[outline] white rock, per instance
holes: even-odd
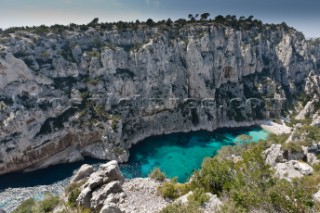
[[[115,204],[114,203],[110,203],[102,207],[101,211],[99,212],[102,213],[122,213],[122,212],[119,207]]]
[[[271,166],[275,166],[277,162],[282,162],[284,161],[283,157],[283,153],[284,153],[282,149],[282,145],[280,144],[272,144],[268,149],[263,152],[265,154],[266,158],[265,163]]]
[[[85,164],[80,167],[80,168],[76,173],[71,180],[71,183],[77,182],[84,179],[85,178],[89,177],[94,171],[92,166],[87,164]]]
[[[111,161],[106,164],[101,165],[100,168],[101,169],[105,171],[105,175],[107,176],[109,181],[118,180],[123,181],[124,179],[122,174],[119,168],[117,161],[113,160],[114,161]]]
[[[307,164],[305,163],[294,160],[292,160],[285,163],[277,163],[275,166],[276,172],[276,176],[278,176],[280,178],[285,178],[289,180],[292,178],[299,178],[304,176],[305,175],[311,175],[313,172],[313,168]]]
[[[313,195],[313,197],[316,202],[320,202],[320,189],[318,192]]]
[[[89,187],[85,187],[87,188],[84,188],[84,191],[83,189],[77,199],[77,202],[86,208],[90,208],[91,207],[91,203],[92,191]]]

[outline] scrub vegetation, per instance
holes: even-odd
[[[191,206],[200,206],[207,201],[203,197],[204,192],[209,192],[213,194],[217,194],[223,202],[220,212],[295,212],[299,213],[308,212],[320,212],[320,204],[313,199],[313,195],[319,190],[320,178],[319,165],[314,166],[315,171],[312,175],[299,178],[294,178],[290,181],[286,179],[280,179],[276,177],[274,172],[269,166],[265,164],[265,158],[263,152],[265,150],[275,143],[283,144],[285,149],[292,151],[299,151],[304,143],[284,143],[289,135],[270,135],[267,140],[256,143],[246,143],[222,148],[217,155],[212,158],[206,158],[202,164],[202,168],[194,173],[191,181],[185,184],[180,184],[173,180],[163,183],[159,188],[162,196],[168,198],[174,199],[190,191],[194,192],[193,198],[189,200],[190,204],[172,204],[161,212],[178,213],[183,212]],[[313,140],[319,140],[318,134],[320,129],[316,127],[305,126],[300,130],[300,134],[307,135],[304,141]],[[239,156],[241,160],[236,161],[230,157],[235,155]],[[241,136],[240,140],[245,140],[250,139]],[[190,212],[198,212],[197,207],[196,210]]]

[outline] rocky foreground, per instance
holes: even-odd
[[[80,205],[82,209],[90,209],[94,212],[109,213],[151,213],[158,212],[165,207],[172,203],[172,199],[165,199],[159,194],[158,189],[162,182],[148,178],[137,178],[129,180],[124,180],[116,161],[111,161],[102,165],[101,165],[97,171],[93,170],[92,166],[87,165],[83,165],[71,180],[70,186],[75,187],[71,190],[79,190],[76,200],[76,206]],[[222,202],[215,196],[209,193],[207,194],[210,198],[206,204],[201,208],[206,212],[213,212],[218,209]],[[54,212],[62,211],[73,212],[74,210],[68,206],[61,204],[55,207]],[[174,202],[188,203],[187,198],[190,194],[183,196]],[[67,201],[70,194],[67,193],[61,197]]]

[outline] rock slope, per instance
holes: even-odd
[[[86,156],[102,159],[115,159],[121,162],[128,161],[129,147],[146,137],[166,133],[200,130],[212,130],[222,127],[249,126],[269,117],[279,116],[282,110],[292,103],[301,93],[314,94],[319,91],[319,47],[306,41],[302,34],[290,28],[280,25],[264,25],[247,30],[229,27],[217,23],[205,22],[203,23],[189,23],[183,26],[177,24],[150,26],[139,24],[127,29],[115,25],[108,29],[96,25],[86,29],[79,28],[35,33],[28,30],[18,30],[12,33],[1,35],[0,46],[0,174],[21,170],[32,170],[54,164],[79,160]]]

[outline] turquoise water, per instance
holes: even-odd
[[[247,130],[241,129],[228,129],[211,132],[202,131],[189,133],[180,133],[160,136],[147,138],[133,147],[130,151],[131,155],[128,163],[119,165],[126,178],[142,177],[146,177],[154,167],[159,167],[171,178],[177,176],[179,181],[183,182],[187,180],[195,169],[199,169],[204,158],[214,156],[222,146],[229,145],[233,145],[237,136],[243,134],[247,134],[253,137],[254,141],[266,138],[269,133],[259,128],[252,128]],[[0,192],[8,188],[32,187],[42,185],[50,185],[67,179],[72,176],[73,172],[78,170],[82,164],[98,165],[106,162],[92,159],[87,159],[84,161],[68,164],[60,164],[44,169],[28,173],[17,172],[0,176]]]
[[[179,133],[148,138],[136,145],[132,147],[130,158],[128,163],[120,166],[122,171],[126,178],[143,177],[147,177],[154,167],[159,167],[169,178],[178,177],[179,182],[186,182],[194,170],[199,169],[204,158],[214,156],[218,150],[227,145],[234,145],[237,136],[244,134],[252,136],[254,142],[260,139],[266,139],[268,132],[259,128],[254,128],[249,130],[232,129],[222,130],[211,132],[202,131],[189,133]]]

